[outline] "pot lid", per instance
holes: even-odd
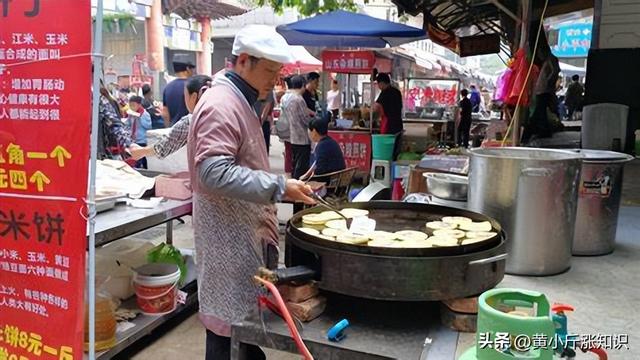
[[[618,161],[622,160],[625,161],[629,161],[633,159],[633,157],[627,154],[623,153],[605,150],[579,149],[573,150],[582,155],[584,161],[589,162]]]
[[[501,147],[497,148],[474,148],[468,152],[473,156],[489,158],[525,160],[544,161],[560,161],[582,159],[582,156],[576,151],[555,149],[541,148],[517,147]]]

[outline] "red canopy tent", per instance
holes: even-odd
[[[284,77],[291,75],[298,74],[303,74],[311,72],[317,72],[321,71],[322,67],[322,62],[309,53],[303,46],[291,46],[293,55],[296,60],[295,63],[288,64],[283,67],[280,74]]]

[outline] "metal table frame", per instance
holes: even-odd
[[[443,326],[440,322],[438,303],[400,303],[372,301],[331,295],[326,310],[319,318],[304,324],[301,333],[304,342],[316,359],[382,360],[387,359],[407,359],[414,360],[431,358],[438,359],[450,359],[454,358],[457,345],[458,333]],[[231,360],[250,360],[245,353],[246,346],[250,344],[297,354],[297,349],[283,320],[273,314],[264,312],[262,320],[260,314],[254,314],[242,321],[232,325],[231,336]],[[326,336],[327,330],[344,317],[352,324],[346,331],[347,337],[340,342],[330,342]]]
[[[167,223],[167,243],[171,244],[173,239],[173,227],[172,220],[191,214],[192,210],[192,204],[191,200],[180,201],[174,200],[169,200],[161,202],[157,207],[151,209],[142,209],[119,205],[113,209],[100,213],[96,217],[96,228],[95,232],[96,240],[96,247],[102,246],[112,242],[137,233],[164,223]]]
[[[192,200],[183,201],[167,200],[160,203],[157,207],[150,209],[142,209],[119,205],[112,209],[98,214],[96,218],[96,227],[95,231],[96,247],[102,246],[153,227],[167,223],[166,234],[167,243],[172,243],[173,237],[173,220],[192,213]],[[96,359],[109,359],[116,355],[138,340],[147,335],[159,326],[190,308],[197,303],[197,287],[195,279],[194,263],[188,263],[191,275],[186,281],[182,290],[188,293],[185,305],[179,305],[175,311],[169,314],[161,316],[152,316],[140,315],[135,319],[131,321],[136,326],[117,335],[117,345],[106,351],[96,354]],[[123,308],[136,308],[135,298],[131,298],[123,303]],[[86,352],[83,357],[87,358]]]

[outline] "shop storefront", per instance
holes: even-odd
[[[174,54],[187,54],[194,65],[197,63],[197,53],[202,51],[203,46],[200,40],[200,35],[202,31],[202,27],[201,23],[195,20],[189,20],[183,19],[175,15],[166,15],[163,19],[164,31],[165,61],[168,75],[175,75],[171,65]],[[197,69],[200,73],[203,69]]]
[[[104,58],[104,66],[105,80],[109,83],[117,84],[121,87],[129,87],[131,81],[130,77],[138,72],[136,68],[136,58],[144,58],[146,47],[146,21],[150,14],[151,0],[139,0],[135,1],[121,0],[104,0],[104,11],[103,26],[104,32],[103,36],[105,60]],[[92,0],[92,15],[95,19],[97,0]]]

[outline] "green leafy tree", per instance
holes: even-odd
[[[295,8],[302,16],[310,16],[318,13],[322,13],[340,9],[351,11],[357,10],[357,6],[355,0],[326,0],[322,1],[318,0],[256,0],[256,4],[259,6],[269,6],[273,8],[276,13],[282,13],[285,8]]]

